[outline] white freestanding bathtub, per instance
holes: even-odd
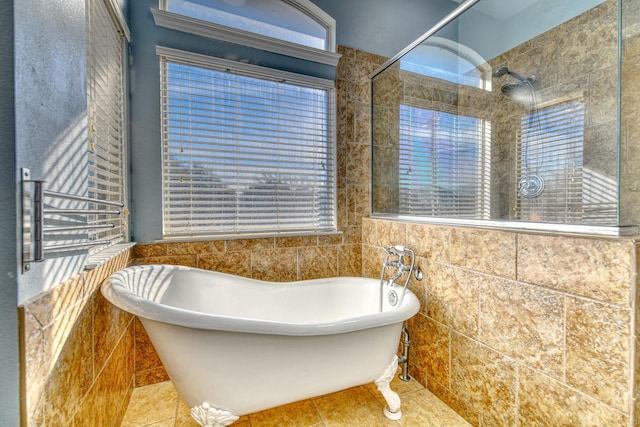
[[[101,286],[102,293],[114,305],[139,317],[176,388],[188,405],[195,420],[204,426],[225,426],[236,420],[238,416],[375,381],[388,404],[384,411],[389,418],[400,419],[400,399],[388,386],[397,369],[397,352],[403,321],[418,313],[419,301],[408,289],[395,307],[386,302],[381,306],[381,292],[402,295],[403,287],[381,283],[376,279],[343,277],[284,283],[266,282],[215,272],[169,265],[145,265],[126,268],[115,273]]]

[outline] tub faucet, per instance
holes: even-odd
[[[392,289],[388,293],[387,298],[392,306],[401,303],[410,280],[415,264],[415,252],[411,249],[398,244],[397,246],[383,247],[386,257],[383,263],[381,274],[380,289],[380,310],[382,311],[384,303],[383,288],[385,284],[392,287],[397,279],[408,272],[404,285],[399,293]],[[396,270],[390,275],[389,279],[384,279],[389,268]],[[405,257],[410,258],[406,264]]]

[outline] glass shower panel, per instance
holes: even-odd
[[[436,218],[513,221],[535,223],[619,226],[618,153],[618,62],[618,2],[608,0],[520,0],[516,1],[480,0],[467,10],[386,64],[372,76],[373,214]]]

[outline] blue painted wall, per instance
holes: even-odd
[[[311,1],[337,20],[336,36],[338,44],[345,46],[388,57],[392,57],[437,23],[447,14],[460,4],[447,0],[365,0],[313,0]]]
[[[2,57],[0,64],[0,137],[3,149],[0,159],[0,180],[3,184],[0,188],[0,234],[3,238],[3,243],[0,247],[0,394],[0,426],[20,426],[19,399],[19,371],[17,293],[17,281],[18,267],[17,254],[18,250],[15,237],[17,224],[15,134],[14,88],[13,7],[12,2],[1,2],[0,7],[0,50]]]

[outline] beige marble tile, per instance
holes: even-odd
[[[175,419],[179,396],[172,382],[164,382],[154,385],[135,388],[131,397],[128,409],[123,420],[121,427],[136,427],[141,426],[155,422]]]
[[[341,234],[332,234],[328,235],[322,235],[318,236],[318,246],[337,245],[343,244],[343,235]]]
[[[136,387],[152,384],[159,382],[166,381],[168,377],[163,365],[140,320],[137,317],[134,322],[135,346],[134,358],[136,377]]]
[[[610,67],[596,70],[592,72],[590,77],[588,119],[590,125],[599,125],[607,123],[616,122],[616,110],[618,77],[617,70],[618,68],[614,61]],[[600,144],[604,144],[615,149],[617,145],[617,140],[613,140],[601,141]],[[615,178],[615,175],[611,178]]]
[[[345,277],[362,277],[362,245],[358,244],[351,244],[349,245],[339,245],[337,258],[338,268],[338,276]]]
[[[451,228],[450,262],[454,265],[514,280],[516,276],[516,235],[513,233],[489,230],[468,229],[460,228]]]
[[[337,226],[339,230],[344,230],[344,228],[348,226],[347,200],[347,195],[345,187],[338,187],[336,194],[336,199],[337,209],[336,207]]]
[[[416,381],[403,382],[395,377],[391,384],[392,389],[399,393],[402,404],[403,418],[397,422],[386,419],[382,412],[386,402],[373,383],[324,396],[293,403],[264,411],[240,417],[233,425],[240,427],[277,426],[298,426],[313,427],[336,426],[342,427],[383,426],[442,426],[461,427],[469,425],[450,408]],[[151,425],[174,425],[178,427],[195,427],[199,425],[191,418],[188,406],[177,396],[177,410],[173,417],[149,422],[150,416],[138,409],[142,406],[146,406],[155,400],[172,403],[174,390],[171,381],[142,388],[142,393],[137,388],[132,396],[123,426],[130,427],[139,427]],[[162,417],[167,414],[159,414],[156,418]]]
[[[474,408],[473,403],[467,401],[453,393],[451,389],[440,384],[432,378],[427,378],[428,386],[428,390],[441,401],[451,408],[473,426],[479,426],[481,417],[478,411],[478,409]]]
[[[408,223],[406,227],[407,243],[406,245],[414,250],[417,256],[423,257],[434,261],[445,262],[449,262],[449,250],[450,244],[451,228],[435,226],[423,224]]]
[[[148,244],[136,244],[133,249],[133,254],[131,255],[135,258],[144,258],[165,256],[168,254],[167,249],[167,245],[158,243],[152,243]]]
[[[217,271],[225,273],[232,274],[244,277],[251,277],[251,255],[249,251],[243,251],[241,252],[215,253],[198,255],[197,267],[203,269]]]
[[[376,246],[363,245],[362,249],[363,269],[363,276],[372,278],[379,279],[381,275],[382,266],[385,258],[385,253],[380,247]]]
[[[596,173],[601,174],[603,179],[607,179],[616,180],[617,166],[617,139],[618,127],[615,121],[601,125],[585,127],[583,155],[583,167],[587,168]]]
[[[573,389],[538,372],[522,367],[519,371],[519,410],[518,417],[521,426],[529,426],[552,427],[561,426],[592,427],[596,426],[623,427],[628,425],[628,417],[624,414],[613,409],[592,398],[580,393]]]
[[[119,309],[105,299],[99,291],[94,294],[94,300],[93,304],[94,310],[93,317],[93,347],[95,370],[97,372],[101,371],[106,361],[125,331],[132,325],[133,317],[131,314]]]
[[[471,427],[471,425],[452,409],[427,390],[422,390],[410,393],[402,395],[402,408],[403,416],[398,422],[401,426],[412,427],[416,426],[427,427]]]
[[[347,204],[347,224],[350,226],[361,226],[363,218],[368,217],[370,213],[370,198],[369,193],[370,189],[368,184],[347,184],[346,188]]]
[[[178,407],[175,422],[175,427],[200,427],[200,425],[194,420],[190,414],[190,409],[186,403],[178,396]],[[236,426],[237,422],[232,425]]]
[[[369,143],[347,143],[346,164],[346,180],[347,184],[366,184],[369,182],[371,158],[371,149]],[[368,120],[365,126],[368,128]],[[358,128],[363,125],[361,124],[356,127]]]
[[[159,367],[143,370],[139,370],[135,371],[135,378],[134,382],[136,387],[146,386],[163,382],[168,381],[170,378],[163,365]]]
[[[278,248],[307,247],[308,246],[314,247],[317,246],[317,236],[302,236],[298,237],[284,237],[275,239],[275,247]]]
[[[312,400],[326,427],[367,426],[399,426],[396,422],[387,419],[383,414],[384,405],[377,401],[369,391],[361,387],[357,387],[317,398]]]
[[[558,50],[563,53],[559,58],[559,66],[561,70],[565,70],[567,76],[575,76],[587,74],[597,68],[610,66],[614,64],[617,56],[616,44],[617,40],[617,20],[615,14],[611,13],[596,18],[577,26],[573,29],[564,33],[563,37],[558,37]]]
[[[554,236],[530,235],[518,235],[518,281],[532,283],[570,293],[627,306],[631,305],[631,270],[633,250],[633,242],[624,240],[603,240]]]
[[[52,425],[68,425],[81,404],[83,398],[89,390],[93,381],[92,324],[92,310],[88,306],[70,327],[66,326],[60,329],[69,330],[69,334],[59,335],[54,331],[49,331],[65,320],[64,316],[60,318],[45,330],[45,345],[47,345],[48,337],[53,337],[54,341],[48,343],[51,352],[47,354],[51,363],[55,363],[49,373],[45,387],[46,404],[45,409],[47,424]]]
[[[251,427],[277,427],[281,426],[302,427],[310,427],[321,423],[322,421],[312,402],[309,399],[304,401],[296,402],[256,413],[250,414],[249,419]]]
[[[632,398],[630,394],[629,371],[631,362],[629,326],[631,318],[629,310],[574,297],[567,297],[567,332],[566,379],[567,384],[586,394],[621,410],[626,410]]]
[[[173,427],[177,424],[176,423],[174,419],[163,420],[165,421],[154,422],[146,425],[145,427]]]
[[[517,364],[514,360],[462,335],[453,334],[451,342],[451,389],[458,396],[470,404],[482,415],[483,423],[494,426],[513,426],[516,418]]]
[[[541,288],[497,278],[485,276],[480,278],[480,315],[479,340],[484,343],[520,361],[529,366],[547,373],[555,378],[562,379],[564,375],[564,313],[564,298],[560,293],[545,291]]]
[[[297,280],[297,248],[278,248],[280,249],[258,250],[251,252],[251,277],[260,280],[280,282],[288,282]]]
[[[415,364],[417,369],[421,370],[421,378],[426,378],[424,375],[431,377],[444,386],[449,387],[450,381],[450,329],[438,322],[421,314],[417,314],[407,322],[407,327],[409,331],[411,343],[409,349],[409,355],[410,365]]]
[[[298,248],[298,280],[304,280],[320,278],[333,277],[337,276],[337,246],[322,246],[320,247],[306,247]]]
[[[448,326],[468,336],[476,336],[478,332],[479,288],[480,275],[472,272],[437,263],[430,263],[427,276],[427,315],[435,320]]]
[[[110,355],[88,393],[84,398],[81,406],[74,416],[74,427],[86,426],[90,427],[97,426],[120,425],[120,421],[124,418],[129,400],[133,390],[133,356],[132,352],[133,344],[133,327],[131,324]]]
[[[365,78],[357,82],[353,82],[349,84],[350,93],[346,96],[351,96],[356,103],[355,108],[355,118],[354,141],[369,148],[368,152],[370,153],[371,127],[370,88],[369,79]],[[364,167],[360,166],[363,173],[360,177],[359,183],[368,183],[370,178],[370,159],[369,162],[363,165]]]
[[[407,239],[406,231],[407,227],[406,223],[397,221],[385,221],[379,220],[377,223],[377,234],[379,246],[384,247],[399,245],[405,246]]]
[[[353,226],[346,226],[342,228],[343,236],[342,244],[360,245],[362,241],[362,227],[358,225]]]
[[[192,255],[210,252],[210,247],[209,242],[205,241],[198,241],[194,242],[174,242],[165,244],[167,252],[167,255],[171,256],[176,255]]]
[[[263,238],[261,239],[248,239],[228,240],[226,243],[226,251],[236,251],[249,250],[253,251],[262,250],[275,249],[275,238]]]
[[[19,307],[20,328],[22,353],[21,361],[23,372],[24,384],[23,395],[26,396],[24,401],[28,426],[37,425],[44,422],[42,418],[44,415],[43,411],[38,409],[44,401],[44,389],[46,378],[46,370],[47,364],[45,359],[44,344],[44,338],[42,328],[33,315],[25,307]]]
[[[62,315],[66,314],[83,299],[84,294],[83,284],[84,278],[82,274],[78,274],[39,295],[32,300],[25,303],[24,305],[31,313],[42,327],[49,325]]]
[[[364,218],[362,224],[362,243],[369,245],[378,246],[377,229],[377,221],[369,218]]]

